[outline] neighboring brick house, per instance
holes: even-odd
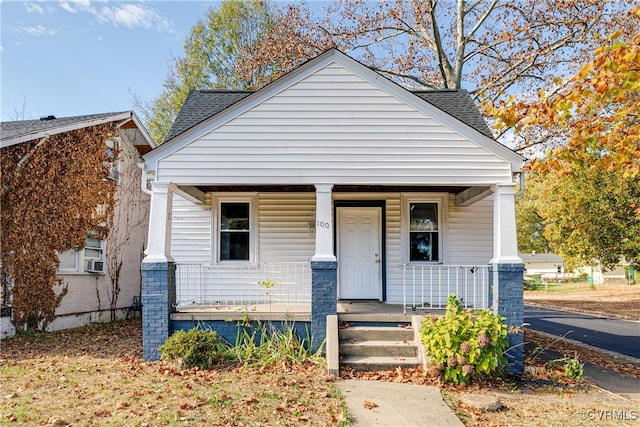
[[[61,263],[58,273],[64,286],[68,286],[68,292],[57,309],[55,320],[47,326],[49,331],[81,326],[91,322],[109,321],[112,307],[119,319],[126,316],[134,297],[139,298],[141,279],[140,265],[146,240],[148,225],[149,195],[144,193],[141,184],[142,171],[137,165],[141,160],[141,156],[151,150],[155,145],[143,125],[132,111],[118,112],[58,118],[50,116],[37,120],[10,121],[1,123],[0,147],[4,148],[32,141],[40,141],[54,135],[112,122],[118,136],[105,142],[104,149],[113,151],[112,171],[108,179],[116,181],[116,204],[114,222],[114,229],[106,240],[87,237],[85,248],[78,251],[70,250],[59,255]],[[2,338],[12,334],[12,327],[8,318],[11,303],[10,280],[4,280],[2,300],[3,306]],[[119,278],[121,291],[113,308],[110,301],[113,271],[115,262],[122,262]]]
[[[315,347],[325,339],[327,316],[336,314],[337,300],[373,300],[386,304],[443,307],[449,293],[457,293],[467,307],[492,307],[512,325],[522,325],[522,262],[517,253],[514,187],[521,175],[524,158],[495,140],[467,91],[451,90],[410,92],[333,48],[257,91],[191,91],[164,143],[143,157],[152,190],[149,248],[143,263],[143,339],[145,359],[159,358],[158,347],[175,329],[190,327],[196,319],[209,322],[232,341],[234,334],[220,309],[234,306],[251,318],[259,315],[251,310],[268,302],[279,304],[283,318],[309,325]],[[512,337],[514,362],[522,364],[521,335]],[[259,284],[273,279],[278,285],[268,289]]]

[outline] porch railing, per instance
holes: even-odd
[[[447,303],[447,296],[454,293],[461,301],[464,308],[488,308],[489,266],[457,265],[410,265],[406,264],[401,266],[403,282],[403,299],[404,313],[409,308],[413,309],[420,308],[426,309],[431,308],[445,308]]]
[[[309,304],[311,300],[311,271],[309,262],[276,262],[272,263],[242,264],[225,264],[219,265],[199,263],[176,263],[176,304],[178,308],[188,306],[246,306],[270,303],[293,305],[298,304]],[[271,280],[274,286],[267,288],[260,284]]]

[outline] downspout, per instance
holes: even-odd
[[[519,190],[514,194],[515,198],[520,196],[524,193],[525,189],[525,173],[526,172],[522,171],[517,173],[519,176]]]
[[[145,168],[145,163],[143,162],[140,162],[136,163],[137,167],[142,170],[141,177],[141,191],[147,195],[151,195],[152,193],[147,187],[148,174]]]

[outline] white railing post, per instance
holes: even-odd
[[[482,267],[467,265],[412,265],[404,264],[401,266],[402,272],[402,293],[403,313],[409,306],[408,296],[412,298],[411,307],[417,306],[417,299],[418,291],[415,287],[420,286],[419,293],[422,299],[420,308],[428,308],[425,304],[427,293],[429,297],[428,301],[431,308],[441,308],[445,307],[447,296],[453,292],[463,301],[463,307],[467,309],[476,308],[487,308],[486,296],[488,283],[488,266]],[[409,285],[411,289],[411,296],[407,295]],[[424,286],[429,286],[428,293]]]
[[[310,265],[306,262],[277,262],[248,265],[217,265],[190,263],[177,263],[176,284],[177,299],[179,307],[189,304],[198,306],[227,305],[233,306],[238,305],[244,306],[267,303],[267,297],[264,289],[259,284],[260,280],[273,279],[278,284],[273,288],[269,289],[271,299],[276,300],[284,304],[308,303],[311,299],[311,282]]]
[[[406,315],[406,310],[407,306],[406,301],[406,271],[407,265],[405,264],[401,266],[402,272],[403,290],[402,295],[403,293],[403,314]]]

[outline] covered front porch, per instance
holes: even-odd
[[[167,281],[158,285],[166,289],[161,306],[166,308],[167,335],[200,322],[215,322],[217,328],[228,329],[228,321],[292,321],[308,324],[316,348],[325,341],[327,315],[380,315],[398,322],[408,315],[443,311],[449,294],[455,294],[467,309],[491,308],[500,313],[500,297],[510,298],[505,288],[497,292],[500,282],[511,275],[512,262],[517,260],[515,241],[509,231],[515,228],[513,183],[501,184],[485,190],[482,198],[472,197],[481,193],[471,185],[457,194],[426,188],[399,189],[392,186],[373,191],[335,190],[333,185],[314,185],[315,192],[302,191],[298,188],[271,186],[268,191],[257,185],[254,191],[221,191],[222,185],[212,191],[206,186],[189,186],[152,182],[151,229],[148,252],[143,264],[146,285],[143,289],[143,305],[154,313],[150,298],[156,295],[156,277]],[[234,241],[245,246],[238,251],[230,244]],[[246,233],[244,240],[227,235]]]
[[[298,317],[311,312],[312,278],[310,263],[280,262],[239,265],[226,265],[203,263],[187,263],[177,262],[176,267],[176,300],[175,307],[177,313],[196,313],[203,319],[212,316],[240,313],[258,316],[267,313],[281,316],[291,315]],[[447,295],[456,294],[466,309],[479,309],[490,308],[489,291],[489,265],[410,265],[406,264],[395,267],[400,271],[388,273],[402,278],[401,301],[385,304],[381,301],[369,302],[362,300],[338,300],[338,310],[348,311],[347,306],[356,307],[359,312],[367,308],[375,308],[375,313],[387,304],[391,313],[400,308],[403,314],[418,310],[445,309]]]

